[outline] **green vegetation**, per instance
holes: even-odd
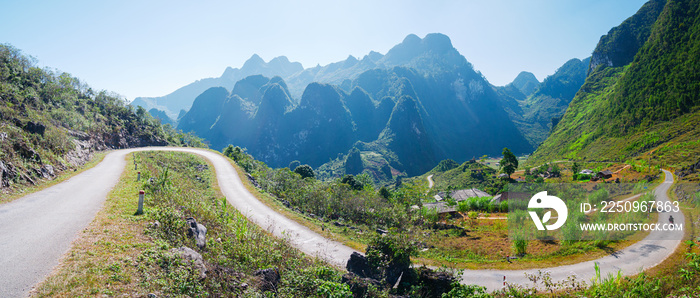
[[[499,165],[503,172],[507,174],[509,178],[515,171],[518,167],[518,161],[514,154],[507,148],[504,148],[502,153],[504,158],[500,161]]]
[[[510,84],[504,87],[497,87],[502,104],[521,132],[534,148],[546,139],[566,110],[569,104],[585,81],[590,60],[587,58],[582,60],[576,59],[569,60],[554,73],[546,78],[541,84],[531,75],[530,83],[520,81],[522,73]],[[519,84],[526,83],[519,88]]]
[[[142,108],[134,109],[118,96],[104,91],[97,92],[69,74],[47,69],[39,69],[32,58],[23,55],[21,51],[9,45],[0,45],[0,173],[0,187],[5,192],[12,192],[24,185],[37,184],[40,179],[51,179],[62,172],[75,170],[92,158],[92,152],[106,149],[153,145],[205,146],[199,139],[176,131],[169,125],[162,125]]]
[[[579,160],[599,160],[624,161],[630,159],[644,159],[654,165],[680,167],[694,161],[690,156],[698,155],[700,147],[691,145],[700,137],[700,110],[697,99],[700,95],[700,61],[696,57],[700,56],[700,41],[693,37],[700,34],[700,22],[696,17],[700,11],[700,4],[695,1],[682,1],[672,0],[663,5],[662,1],[652,1],[617,29],[611,30],[611,34],[620,34],[619,30],[633,30],[636,37],[648,36],[633,54],[634,59],[622,64],[614,64],[610,67],[599,66],[592,70],[578,94],[551,135],[534,153],[530,162],[535,163],[563,158]],[[625,48],[630,41],[623,38],[603,38],[594,55],[608,48]],[[664,5],[657,18],[653,17],[650,8]]]
[[[410,212],[410,205],[419,204],[424,192],[410,185],[393,191],[385,187],[383,192],[375,188],[371,178],[366,174],[356,175],[346,175],[341,178],[326,182],[311,178],[307,178],[286,168],[272,169],[263,163],[256,160],[239,147],[228,146],[223,153],[235,161],[258,182],[261,189],[275,197],[290,204],[290,208],[296,209],[301,213],[327,220],[347,221],[354,224],[366,226],[371,229],[378,228],[394,228],[402,230],[412,226],[415,221],[419,220],[418,215]]]
[[[468,161],[464,163],[448,170],[442,171],[443,168],[450,168],[453,164],[447,167],[438,164],[438,166],[426,174],[415,178],[416,183],[426,181],[427,174],[432,174],[435,185],[431,190],[431,194],[436,194],[441,191],[447,191],[471,188],[477,188],[491,194],[499,194],[507,182],[500,179],[496,179],[497,171],[479,162]]]
[[[200,157],[184,153],[138,152],[133,155],[139,163],[142,176],[141,182],[135,182],[135,171],[127,169],[117,187],[110,195],[105,208],[89,228],[89,233],[71,250],[70,257],[56,275],[39,288],[38,296],[79,296],[99,294],[141,296],[151,293],[161,296],[188,296],[192,297],[223,296],[256,297],[260,295],[261,282],[255,275],[255,271],[275,267],[281,277],[279,283],[268,293],[280,297],[341,297],[348,293],[348,287],[342,284],[339,271],[319,261],[311,259],[282,239],[277,239],[247,219],[228,204],[216,187],[215,176],[209,165]],[[198,249],[193,238],[187,235],[188,217],[207,227],[206,248]],[[192,248],[203,256],[206,275],[204,279],[195,263],[179,256],[175,249],[183,246]],[[135,195],[140,188],[146,190],[145,215],[135,217]]]

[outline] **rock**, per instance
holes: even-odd
[[[372,277],[372,271],[369,265],[367,257],[357,252],[353,252],[350,257],[346,265],[346,269],[350,272],[355,274],[361,277]]]
[[[456,279],[452,274],[445,272],[437,272],[433,270],[426,267],[421,267],[415,270],[418,276],[418,284],[420,284],[424,295],[428,297],[442,297],[442,294],[449,292],[452,288],[452,283],[456,281]]]
[[[41,158],[40,156],[35,150],[24,143],[15,143],[13,146],[14,150],[23,158],[33,160],[40,163],[41,162]]]
[[[172,248],[171,253],[178,255],[185,260],[192,261],[194,266],[199,272],[200,278],[202,279],[206,278],[206,273],[207,271],[202,255],[190,248],[185,246],[178,248]]]
[[[23,128],[26,131],[30,133],[37,134],[43,136],[46,129],[46,126],[42,124],[37,122],[37,123],[29,121]]]
[[[271,291],[276,292],[278,284],[281,278],[279,272],[278,268],[267,268],[269,269],[258,270],[254,272],[254,276],[258,277],[258,289],[263,292],[267,291]]]
[[[370,286],[376,289],[382,289],[383,285],[380,281],[370,278],[363,278],[358,276],[353,273],[347,273],[342,276],[341,282],[348,285],[353,294],[354,297],[366,297],[369,291]]]
[[[251,183],[257,188],[260,188],[260,186],[259,184],[253,176],[248,173],[246,173],[246,176]]]
[[[291,206],[290,202],[289,202],[286,200],[282,199],[281,201],[284,206],[288,208],[291,208]]]
[[[196,241],[197,248],[204,249],[206,246],[206,233],[207,229],[204,225],[197,223],[195,219],[190,217],[186,219],[189,226],[188,233],[188,237],[194,237]]]
[[[55,170],[53,166],[49,165],[43,165],[41,169],[42,171],[42,173],[44,173],[50,177],[54,177],[55,175]]]

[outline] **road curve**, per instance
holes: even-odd
[[[635,274],[658,265],[674,252],[680,244],[683,237],[683,231],[654,231],[642,240],[613,254],[595,260],[569,265],[539,269],[540,270],[550,272],[553,282],[565,280],[568,276],[575,275],[579,281],[590,283],[591,279],[595,277],[594,262],[600,266],[601,276],[606,277],[609,273],[616,275],[619,269],[626,276]],[[466,270],[462,276],[462,282],[466,284],[477,284],[486,287],[490,290],[497,290],[503,287],[504,275],[508,283],[533,286],[531,282],[525,277],[525,273],[534,274],[538,269],[530,269],[525,270]],[[673,176],[669,171],[663,170],[665,177],[664,182],[653,191],[658,201],[669,201],[667,193],[673,182]],[[666,212],[659,215],[659,223],[668,223],[669,214],[673,216],[675,223],[685,225],[686,221],[682,212]]]
[[[281,215],[262,203],[246,190],[236,172],[226,157],[211,151],[191,148],[151,147],[113,151],[106,155],[103,161],[96,166],[59,184],[0,206],[0,269],[0,297],[18,297],[27,296],[31,288],[43,280],[59,262],[60,257],[68,252],[72,242],[83,229],[87,227],[102,206],[108,193],[116,184],[126,165],[125,158],[130,152],[151,150],[189,152],[200,155],[209,160],[214,166],[220,189],[230,203],[250,219],[276,236],[289,239],[291,243],[307,254],[319,257],[341,268],[354,250],[337,242],[329,240],[301,225]]]
[[[78,233],[90,223],[105,200],[107,194],[116,184],[121,173],[126,165],[125,156],[131,152],[153,150],[187,152],[203,156],[213,164],[220,189],[230,203],[252,221],[279,237],[287,238],[294,245],[307,254],[321,258],[336,266],[344,266],[349,256],[354,250],[337,242],[325,238],[300,224],[281,215],[258,200],[246,190],[236,172],[226,157],[211,151],[192,148],[151,147],[115,151],[108,154],[100,164],[64,182],[0,206],[0,217],[3,227],[0,231],[0,286],[0,297],[15,297],[26,296],[31,288],[45,278],[58,263],[61,256],[69,250],[71,242],[77,237]],[[680,244],[680,240],[649,240],[645,239],[625,249],[615,256],[608,256],[597,260],[604,275],[622,269],[625,274],[634,274],[640,270],[652,267],[664,260]],[[492,290],[501,288],[504,274],[511,283],[528,284],[523,273],[537,270],[467,270],[463,276],[463,283],[483,285]],[[588,281],[593,275],[593,261],[546,269],[552,272],[552,280],[562,280],[574,272],[581,278]],[[666,181],[655,190],[658,199],[667,200],[666,192],[673,180],[672,175],[666,171]],[[676,235],[669,233],[652,238],[661,239],[682,239]],[[686,223],[683,214],[672,214],[678,223]]]

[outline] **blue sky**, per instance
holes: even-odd
[[[0,16],[0,43],[9,43],[37,59],[40,66],[48,66],[72,74],[96,89],[113,91],[131,100],[139,96],[161,96],[198,79],[220,76],[227,66],[239,67],[253,54],[259,54],[266,62],[281,54],[308,67],[344,60],[349,54],[361,58],[372,50],[384,53],[410,33],[423,37],[428,33],[438,32],[448,35],[456,49],[494,85],[506,85],[522,70],[531,71],[541,81],[569,59],[589,57],[601,35],[636,12],[646,2],[641,0],[607,1],[603,0],[461,1],[168,1],[69,1],[3,0]]]

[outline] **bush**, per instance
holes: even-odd
[[[294,171],[296,173],[300,175],[301,175],[302,178],[315,178],[315,174],[313,170],[313,168],[308,165],[304,164],[306,165],[301,165],[295,168]]]

